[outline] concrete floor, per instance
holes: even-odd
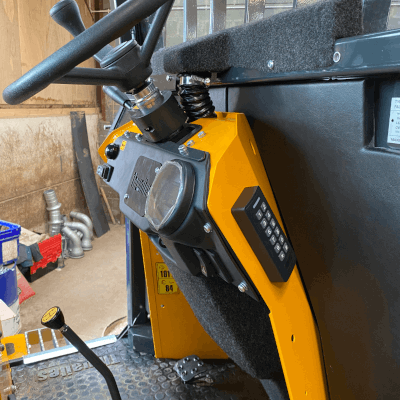
[[[100,238],[96,238],[93,242],[93,250],[86,252],[84,257],[80,259],[66,259],[64,268],[55,270],[44,276],[31,284],[36,295],[25,302],[20,307],[22,327],[22,332],[39,328],[42,315],[52,306],[58,306],[62,309],[67,323],[84,341],[103,336],[105,329],[115,321],[127,315],[125,249],[125,227],[120,225],[110,225],[111,230]]]

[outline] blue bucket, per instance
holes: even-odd
[[[0,298],[6,305],[10,307],[12,305],[17,301],[19,296],[18,292],[17,279],[17,267],[15,263],[12,267],[0,267]]]

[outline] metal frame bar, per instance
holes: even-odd
[[[210,34],[216,32],[223,30],[226,26],[226,18],[227,4],[227,0],[210,0],[210,25],[209,32]]]
[[[245,17],[244,22],[247,23],[257,20],[263,19],[266,6],[265,4],[265,0],[245,0]]]
[[[183,41],[185,42],[197,38],[197,0],[183,0],[184,21],[183,24]]]

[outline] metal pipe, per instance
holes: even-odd
[[[82,258],[84,255],[83,250],[81,245],[81,241],[77,235],[77,234],[73,232],[70,228],[65,226],[61,230],[64,236],[68,238],[68,246],[69,256],[72,258]]]
[[[70,214],[70,218],[74,218],[79,220],[85,224],[88,227],[90,231],[90,236],[92,240],[94,238],[93,233],[93,224],[91,220],[88,216],[84,214],[79,212],[71,211]]]
[[[55,191],[52,189],[44,191],[44,195],[47,205],[47,209],[49,213],[49,232],[50,236],[54,236],[60,233],[62,222],[63,224],[62,216],[60,211],[61,205],[58,201]]]
[[[93,247],[91,241],[90,231],[88,227],[88,226],[83,223],[79,222],[65,222],[64,225],[66,227],[71,228],[71,229],[80,231],[83,235],[81,242],[82,250],[87,251],[92,250]]]

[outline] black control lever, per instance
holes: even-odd
[[[65,324],[65,320],[62,312],[59,307],[51,307],[43,316],[41,322],[45,327],[55,330],[59,330],[68,341],[99,371],[106,381],[111,395],[112,400],[121,400],[121,398],[115,379],[112,373],[109,369],[100,359],[76,334],[69,326]]]
[[[81,17],[79,7],[75,0],[62,0],[55,4],[50,11],[50,16],[56,23],[64,28],[75,37],[85,31],[86,29]],[[129,109],[133,108],[132,104],[127,96],[115,86],[104,86],[103,91],[115,101],[119,104]],[[108,44],[93,56],[99,63],[108,53],[114,49],[111,45]]]

